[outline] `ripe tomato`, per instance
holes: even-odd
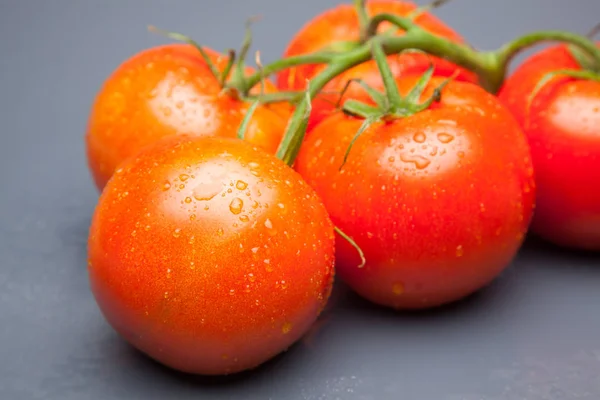
[[[217,80],[212,74],[197,49],[191,46],[182,44],[170,44],[151,48],[136,54],[118,67],[104,83],[95,100],[88,123],[86,139],[88,163],[97,186],[101,190],[114,171],[123,160],[144,146],[164,136],[178,134],[231,137],[236,135],[237,128],[250,104],[237,100],[223,92]],[[287,123],[289,109],[279,104],[275,106],[261,106],[255,111],[247,131],[246,140],[270,152],[275,153]],[[227,58],[209,49],[205,49],[220,71],[225,68]],[[265,90],[270,93],[277,89],[267,82]]]
[[[184,372],[209,375],[231,373],[255,367],[281,352],[301,337],[314,322],[328,299],[333,278],[334,238],[332,224],[320,199],[295,171],[273,156],[239,139],[179,135],[165,138],[145,147],[140,153],[124,162],[105,187],[93,217],[89,239],[89,274],[93,293],[107,321],[132,345],[165,365]]]
[[[318,51],[339,41],[357,41],[359,37],[359,22],[354,6],[349,4],[343,4],[330,9],[315,17],[302,28],[290,42],[284,54],[287,57]],[[382,88],[381,76],[375,61],[371,60],[350,69],[328,83],[321,94],[314,99],[313,110],[309,124],[309,131],[328,115],[335,111],[335,105],[339,99],[339,95],[349,80],[360,78],[373,87]],[[394,76],[398,77],[413,74],[423,74],[433,62],[435,68],[434,75],[448,77],[458,71],[457,80],[475,82],[476,78],[474,74],[443,59],[415,52],[389,56],[388,60]],[[277,83],[281,90],[301,90],[305,88],[306,80],[312,78],[324,69],[326,65],[306,65],[284,70],[278,74]],[[423,13],[413,21],[429,32],[459,43],[465,42],[461,36],[430,13]],[[408,15],[417,8],[412,2],[384,0],[374,0],[367,3],[368,14],[388,13],[404,16]],[[345,93],[344,99],[362,95],[359,85],[351,85]],[[388,23],[381,23],[380,31],[387,30],[392,26]],[[404,33],[400,30],[398,36]]]
[[[343,167],[339,171],[348,145],[364,120],[339,113],[334,114],[315,127],[302,146],[295,167],[322,198],[335,225],[355,240],[365,253],[367,264],[357,269],[358,253],[338,236],[336,244],[336,271],[358,294],[375,303],[395,308],[414,309],[442,305],[469,295],[489,283],[507,267],[522,243],[532,214],[535,190],[529,151],[524,135],[515,120],[496,98],[472,83],[450,82],[443,91],[442,100],[426,110],[408,117],[374,124],[361,135],[354,144]],[[418,78],[405,78],[398,81],[402,94],[406,95]],[[442,78],[433,78],[423,96],[430,96],[434,87],[440,84]]]
[[[531,149],[537,188],[537,204],[531,231],[557,245],[579,249],[600,250],[600,190],[598,186],[600,179],[600,82],[583,80],[562,76],[555,77],[539,91],[528,108],[532,93],[540,80],[549,72],[565,69],[581,69],[564,45],[549,47],[529,58],[508,78],[498,96],[514,114],[527,135]]]

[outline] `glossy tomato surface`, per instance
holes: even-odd
[[[314,322],[328,299],[334,274],[334,238],[332,224],[320,199],[295,171],[273,156],[237,139],[172,136],[149,145],[137,156],[127,160],[106,185],[93,217],[89,238],[89,275],[93,294],[107,321],[133,346],[169,367],[189,373],[210,375],[232,373],[255,367],[281,352],[300,338]]]
[[[514,119],[496,98],[474,84],[452,82],[443,90],[442,101],[413,116],[373,125],[359,137],[351,149],[347,161],[340,170],[345,151],[364,120],[338,113],[316,126],[304,144],[297,159],[296,168],[321,196],[334,223],[355,240],[365,253],[367,265],[359,269],[357,252],[339,237],[336,243],[337,272],[356,292],[374,303],[401,309],[413,309],[437,306],[463,298],[487,285],[507,267],[520,247],[531,219],[535,192],[532,167],[524,134]],[[398,80],[403,95],[415,84],[416,78]],[[429,97],[442,78],[431,81],[424,95]]]
[[[532,231],[554,244],[571,248],[600,251],[600,82],[573,78],[559,75],[552,79],[532,98],[533,91],[547,73],[564,69],[581,69],[565,46],[554,46],[537,53],[525,61],[506,82],[499,94],[500,98],[514,114],[527,134],[531,149],[538,191],[536,211],[532,225]]]
[[[337,42],[359,40],[359,23],[356,11],[352,4],[341,4],[320,14],[306,24],[289,43],[284,55],[286,57],[319,51]],[[328,115],[335,111],[335,106],[347,82],[352,79],[360,78],[372,86],[381,88],[383,84],[375,61],[369,61],[352,68],[333,79],[324,89],[323,93],[315,98],[309,126],[309,130]],[[389,56],[388,61],[395,77],[417,74],[421,74],[429,68],[432,63],[435,67],[435,75],[448,77],[458,71],[457,80],[476,82],[474,74],[440,58],[414,52]],[[327,66],[313,64],[287,69],[278,74],[277,85],[283,90],[300,90],[305,87],[307,79],[311,79]],[[462,37],[438,18],[429,13],[424,13],[414,19],[415,23],[431,33],[459,43],[465,42]],[[381,13],[389,13],[401,16],[407,16],[418,8],[413,2],[386,0],[367,1],[367,10],[370,15]],[[345,93],[344,99],[359,96],[362,91],[359,85],[352,84]],[[380,32],[390,29],[391,25],[387,22],[380,25]],[[402,35],[403,31],[399,30],[397,35]]]
[[[197,49],[191,46],[182,44],[171,44],[151,48],[136,54],[119,66],[105,81],[95,99],[88,122],[86,141],[88,163],[97,186],[101,189],[121,162],[148,144],[168,135],[181,134],[191,134],[199,136],[235,137],[239,126],[250,104],[236,99],[221,90],[219,82],[212,74]],[[272,106],[261,106],[254,113],[246,133],[246,140],[270,152],[275,152],[286,126],[289,109],[279,104]],[[209,49],[205,49],[218,69],[222,71],[227,63],[227,57]],[[275,91],[274,86],[267,82],[265,88],[267,92]]]

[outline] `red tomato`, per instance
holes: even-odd
[[[577,249],[600,250],[600,142],[600,82],[582,80],[561,76],[553,79],[540,90],[527,109],[532,93],[540,80],[549,72],[565,69],[581,69],[564,45],[547,48],[527,59],[507,80],[499,94],[500,98],[514,114],[528,136],[536,178],[537,193],[536,210],[532,224],[532,232],[549,241],[558,245]]]
[[[318,51],[339,41],[357,41],[359,37],[359,22],[354,6],[350,4],[341,4],[315,17],[300,30],[289,44],[284,54],[287,57]],[[360,78],[372,86],[382,88],[381,76],[375,61],[371,60],[355,67],[341,74],[331,81],[314,101],[313,110],[309,124],[309,130],[328,115],[335,111],[335,106],[346,83],[352,79]],[[399,55],[388,56],[388,60],[394,76],[398,77],[413,74],[421,74],[429,68],[432,62],[435,66],[435,75],[447,77],[458,71],[457,80],[475,82],[477,76],[443,59],[419,53],[404,53]],[[306,65],[287,69],[278,74],[277,84],[281,90],[301,90],[305,88],[306,80],[312,78],[324,69],[326,65]],[[461,36],[430,13],[424,13],[415,18],[414,22],[431,33],[459,43],[465,42]],[[376,0],[367,2],[368,14],[389,13],[405,17],[417,8],[412,2],[384,0]],[[362,90],[359,85],[352,84],[343,99],[361,96]],[[388,23],[381,23],[380,31],[387,30],[392,26]],[[404,31],[399,31],[397,35],[402,35]]]
[[[528,146],[523,133],[514,119],[495,97],[474,84],[451,82],[443,91],[441,102],[413,116],[373,125],[356,141],[343,168],[339,170],[348,145],[362,123],[362,119],[336,113],[315,127],[301,149],[295,167],[322,198],[334,223],[355,240],[365,253],[367,265],[357,269],[358,253],[339,236],[336,245],[336,271],[358,294],[375,303],[395,308],[413,309],[437,306],[463,298],[488,284],[508,266],[521,245],[531,217],[535,192]],[[417,77],[398,80],[400,90],[405,96],[416,82]],[[434,78],[423,95],[430,96],[443,79]]]
[[[148,146],[122,164],[105,187],[92,220],[89,241],[89,271],[92,291],[106,319],[132,345],[165,365],[184,372],[209,375],[232,373],[255,367],[276,355],[298,340],[314,322],[328,299],[333,278],[334,240],[332,224],[320,199],[295,171],[273,156],[241,140],[226,138],[188,137],[184,135],[165,138]]]
[[[165,136],[177,134],[191,134],[201,136],[233,137],[250,104],[223,93],[217,80],[212,74],[197,49],[191,46],[182,44],[172,44],[151,48],[134,55],[115,70],[103,85],[94,102],[88,125],[86,139],[88,162],[98,188],[102,189],[114,171],[123,160],[148,144]],[[246,138],[250,142],[270,152],[276,151],[288,121],[289,109],[280,104],[273,106],[262,106],[257,109],[248,128]],[[221,72],[225,67],[227,58],[211,50],[205,49]],[[277,89],[267,81],[266,92],[272,92]]]

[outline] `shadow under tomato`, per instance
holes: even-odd
[[[580,250],[563,247],[548,242],[536,235],[529,234],[523,246],[523,253],[527,256],[531,256],[543,258],[551,258],[556,261],[548,264],[552,267],[559,267],[567,262],[571,268],[573,266],[583,269],[588,269],[600,272],[600,252],[596,252],[584,250]]]
[[[412,321],[439,321],[440,319],[477,318],[478,314],[486,313],[497,304],[502,303],[507,290],[506,290],[512,283],[515,272],[512,265],[500,276],[494,281],[487,286],[474,293],[454,302],[443,305],[425,309],[415,310],[398,310],[375,304],[358,295],[343,283],[339,284],[339,290],[344,292],[343,308],[351,310],[356,313],[361,314],[376,315],[380,317],[397,319],[403,322]]]
[[[137,370],[143,377],[153,376],[159,379],[165,379],[169,382],[180,386],[186,386],[197,388],[209,389],[218,391],[221,387],[224,390],[232,390],[248,384],[255,386],[262,381],[272,380],[276,378],[276,375],[282,371],[288,363],[288,358],[293,357],[298,350],[299,346],[295,345],[259,366],[253,369],[227,375],[215,376],[195,375],[175,370],[162,364],[136,349],[119,338],[115,339],[121,341],[119,357],[124,364]]]

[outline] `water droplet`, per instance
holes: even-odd
[[[250,282],[254,282],[256,281],[256,277],[252,274],[254,273],[249,273],[248,275],[248,279]]]
[[[396,283],[392,285],[392,291],[394,295],[398,296],[403,294],[405,290],[403,283],[399,282]]]
[[[166,277],[169,278],[171,278],[171,274],[172,270],[170,268],[168,269],[167,270]]]
[[[407,153],[403,153],[401,156],[401,160],[406,163],[410,163],[414,164],[417,169],[425,169],[431,162],[430,160],[424,157],[419,155],[415,155]]]
[[[186,197],[184,201],[188,204],[192,202],[192,199],[190,197]]]
[[[287,322],[283,324],[282,328],[282,332],[283,334],[287,334],[291,331],[292,327],[292,324],[288,322]]]
[[[235,294],[235,290],[234,289],[230,289],[229,293],[230,295],[234,295]]]
[[[265,263],[267,272],[272,272],[274,270],[271,264],[270,265],[270,261],[269,259],[265,259],[264,262]]]
[[[148,231],[152,228],[151,227],[150,225],[146,225],[144,228],[145,231]]]
[[[485,212],[486,208],[485,210],[485,205],[484,203],[480,203],[480,210],[481,212]]]
[[[164,293],[164,297],[166,300],[169,296],[169,293],[170,292],[166,291]]]
[[[194,221],[196,218],[196,214],[191,214],[189,218],[191,220],[189,221]]]
[[[450,134],[446,133],[438,133],[437,136],[438,140],[442,143],[446,143],[445,144],[452,142],[454,140],[454,136]]]
[[[218,236],[223,236],[224,232],[225,231],[221,228],[218,228],[217,233]]]
[[[458,245],[456,248],[456,257],[462,257],[464,253],[464,250],[462,245]]]
[[[457,156],[460,158],[464,158],[465,154],[463,151],[459,151],[458,153],[457,151]]]
[[[229,208],[231,212],[232,213],[237,215],[237,214],[241,213],[243,206],[243,202],[240,198],[236,197],[230,202]]]
[[[208,183],[203,183],[195,187],[193,191],[193,195],[196,200],[201,201],[206,201],[210,200],[220,193],[222,189],[222,184],[219,182],[210,182]]]
[[[413,135],[413,140],[418,143],[421,143],[425,142],[426,138],[426,135],[422,132],[417,132],[419,133],[415,133],[414,137]]]
[[[179,174],[179,179],[183,182],[187,181],[189,179],[189,175],[185,174],[181,174],[180,176]]]
[[[137,231],[135,230],[134,229],[131,233],[131,236],[134,237],[137,235]]]
[[[180,188],[181,190],[185,188],[185,185],[184,184],[180,184],[179,186],[179,190]]]
[[[368,232],[366,233],[367,237],[368,238],[370,239],[374,237],[374,234],[372,232]]]
[[[242,222],[249,222],[249,216],[244,214],[239,217],[239,220]]]
[[[173,235],[176,238],[180,237],[181,230],[182,229],[178,228],[174,230]]]
[[[388,160],[390,163],[394,163],[395,162],[395,158],[394,156],[390,156],[388,159]]]
[[[195,262],[193,261],[191,262],[190,263],[190,269],[193,269],[191,270],[195,269]]]
[[[235,185],[238,190],[243,190],[247,188],[248,184],[245,182],[241,180],[238,180]]]
[[[265,227],[268,229],[273,229],[273,226],[271,220],[267,218],[264,223]]]

